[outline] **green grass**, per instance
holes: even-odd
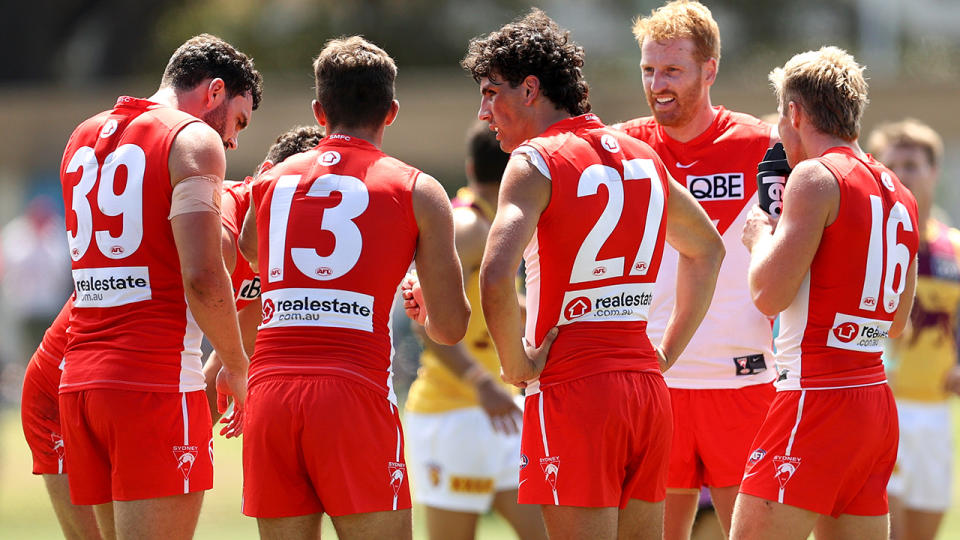
[[[20,426],[19,408],[0,410],[0,540],[42,540],[63,538],[41,479],[31,474],[32,460]],[[258,538],[256,520],[240,514],[240,500],[242,480],[241,465],[241,443],[237,440],[227,440],[217,435],[215,442],[215,487],[206,494],[196,534],[197,539],[218,539],[241,540]],[[516,538],[507,523],[497,515],[486,515],[479,521],[478,538],[485,539]],[[414,536],[418,539],[426,539],[422,509],[414,508]],[[322,537],[337,538],[329,519],[324,518]]]
[[[20,427],[19,409],[0,410],[0,540],[41,540],[63,538],[41,479],[31,474],[31,458]],[[255,520],[240,514],[241,471],[240,442],[217,437],[215,443],[216,473],[214,490],[207,492],[196,535],[197,539],[220,539],[241,540],[258,538]],[[954,493],[952,505],[946,516],[938,538],[943,540],[960,538],[960,465],[954,468]],[[478,539],[515,538],[513,532],[499,516],[489,515],[482,518],[478,530]],[[423,512],[415,507],[414,512],[415,538],[426,539]],[[953,430],[956,440],[960,440],[960,402],[953,400]],[[327,538],[335,538],[334,530],[326,518],[322,535]],[[958,453],[955,449],[955,461],[960,464]]]

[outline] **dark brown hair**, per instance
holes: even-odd
[[[383,122],[390,109],[395,93],[396,66],[392,58],[382,49],[359,36],[329,40],[314,62],[314,69],[317,99],[323,108],[328,120],[328,125],[355,127],[371,127]]]
[[[559,109],[578,116],[592,110],[588,100],[589,88],[583,77],[584,50],[570,39],[568,31],[562,29],[541,10],[534,8],[526,15],[485,36],[471,39],[466,57],[460,63],[478,83],[484,77],[502,79],[515,88],[529,75],[538,77],[544,95]]]
[[[253,101],[252,108],[257,109],[262,97],[262,76],[255,68],[252,59],[223,40],[210,34],[201,34],[192,38],[180,46],[172,55],[163,74],[161,85],[183,90],[193,89],[204,80],[210,78],[218,78],[223,79],[229,98],[250,92]]]

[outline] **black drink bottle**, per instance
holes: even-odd
[[[782,196],[787,177],[791,170],[788,164],[782,143],[777,142],[773,147],[768,149],[763,160],[758,165],[757,181],[758,185],[758,199],[761,209],[773,217],[778,219],[782,210]]]

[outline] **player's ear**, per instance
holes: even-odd
[[[799,129],[800,119],[804,112],[798,103],[792,100],[787,103],[788,109],[788,116],[791,126],[795,129]]]
[[[386,126],[390,126],[395,120],[398,115],[399,109],[399,100],[394,99],[391,104],[390,108],[385,119],[384,124]]]
[[[318,125],[326,127],[327,125],[326,117],[325,112],[322,106],[318,100],[314,99],[312,102],[312,109],[313,113]]]
[[[521,83],[524,91],[524,105],[530,105],[539,96],[541,89],[539,78],[533,75],[527,75]]]
[[[712,57],[703,63],[703,72],[704,82],[709,85],[711,85],[715,82],[718,69],[718,60]]]
[[[206,87],[204,103],[205,109],[211,110],[217,107],[226,100],[227,94],[224,81],[221,78],[217,77],[210,80]]]

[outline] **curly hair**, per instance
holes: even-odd
[[[328,119],[328,126],[368,127],[383,122],[389,112],[395,93],[396,66],[393,60],[383,49],[359,36],[329,40],[313,63],[317,99],[322,106]]]
[[[482,78],[501,78],[515,88],[529,75],[538,77],[544,95],[559,109],[565,110],[575,116],[590,112],[589,87],[583,77],[584,49],[570,39],[569,32],[561,28],[540,9],[534,8],[526,15],[485,36],[470,40],[468,51],[461,64],[479,84]]]
[[[218,37],[208,34],[201,34],[188,40],[173,53],[166,67],[160,85],[183,90],[193,89],[204,80],[210,78],[219,78],[223,80],[230,98],[250,92],[253,102],[252,109],[257,109],[262,97],[262,76],[255,68],[252,59]]]
[[[868,86],[863,73],[865,68],[857,63],[853,56],[836,46],[825,46],[816,51],[809,51],[795,55],[782,67],[775,68],[768,76],[781,106],[785,109],[787,102],[796,100],[811,119],[813,126],[822,132],[851,142],[859,137],[863,112],[868,103]]]
[[[265,161],[269,161],[274,164],[278,164],[291,156],[311,149],[318,145],[321,140],[324,136],[324,131],[318,126],[315,125],[311,126],[296,126],[278,136],[275,141],[266,154]]]

